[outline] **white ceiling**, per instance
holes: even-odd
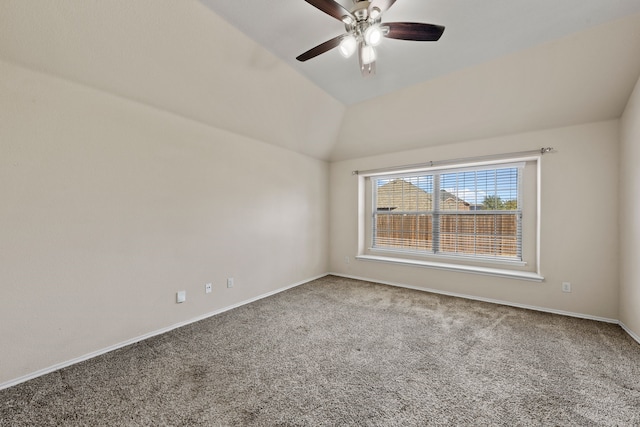
[[[295,57],[309,49],[344,32],[344,25],[302,0],[274,1],[238,0],[200,0],[208,7],[311,80],[342,103],[349,105],[386,94],[402,88],[566,36],[609,21],[640,12],[640,0],[399,0],[383,15],[383,22],[424,22],[446,26],[445,32],[439,42],[415,42],[387,39],[378,48],[377,75],[370,79],[363,79],[360,74],[356,58],[344,59],[335,49],[303,63],[296,61]],[[348,10],[353,0],[338,0]]]
[[[413,42],[385,39],[380,50],[376,78],[362,79],[355,58],[346,60],[333,50],[301,64],[294,57],[343,31],[340,23],[302,0],[272,1],[242,0],[0,0],[0,60],[176,114],[182,117],[320,159],[333,161],[616,118],[620,117],[640,73],[640,0],[397,0],[382,21],[419,21],[447,26],[440,42]],[[23,84],[34,84],[26,76]]]

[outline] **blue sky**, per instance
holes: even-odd
[[[486,196],[498,196],[502,201],[513,200],[517,200],[518,191],[517,187],[518,183],[518,169],[514,167],[506,168],[492,169],[446,173],[441,173],[440,178],[440,188],[455,195],[461,199],[471,204],[482,204]],[[420,176],[405,178],[404,179],[429,193],[433,193],[434,185],[433,180],[433,176],[425,174]],[[378,187],[392,180],[388,179],[378,179]]]

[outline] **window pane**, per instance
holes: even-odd
[[[518,199],[520,170],[518,166],[433,173],[429,175],[384,177],[372,179],[375,199],[373,229],[373,247],[378,248],[419,251],[467,256],[509,258],[521,259],[521,216]]]
[[[433,241],[432,226],[432,216],[424,214],[404,214],[404,215],[380,213],[376,215],[374,241],[374,246],[381,248],[400,249],[423,250],[431,250]]]
[[[512,214],[491,214],[487,215],[473,214],[442,214],[440,220],[440,251],[449,253],[499,257],[518,257],[518,213]]]
[[[380,179],[376,181],[377,189],[376,210],[380,212],[420,212],[431,211],[433,208],[433,176],[429,175],[425,176],[417,176],[401,179],[400,178],[389,180]]]
[[[441,210],[445,211],[476,210],[518,210],[518,168],[510,168],[495,169],[449,173],[442,173],[440,180]]]

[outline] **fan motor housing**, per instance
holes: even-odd
[[[369,16],[369,11],[370,1],[363,0],[365,1],[359,1],[355,3],[353,8],[352,8],[351,12],[355,17],[358,22],[367,20]]]

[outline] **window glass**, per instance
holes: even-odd
[[[464,170],[442,171],[404,175],[384,175],[371,178],[373,209],[371,236],[372,248],[428,254],[483,258],[522,260],[522,215],[520,186],[524,164]]]

